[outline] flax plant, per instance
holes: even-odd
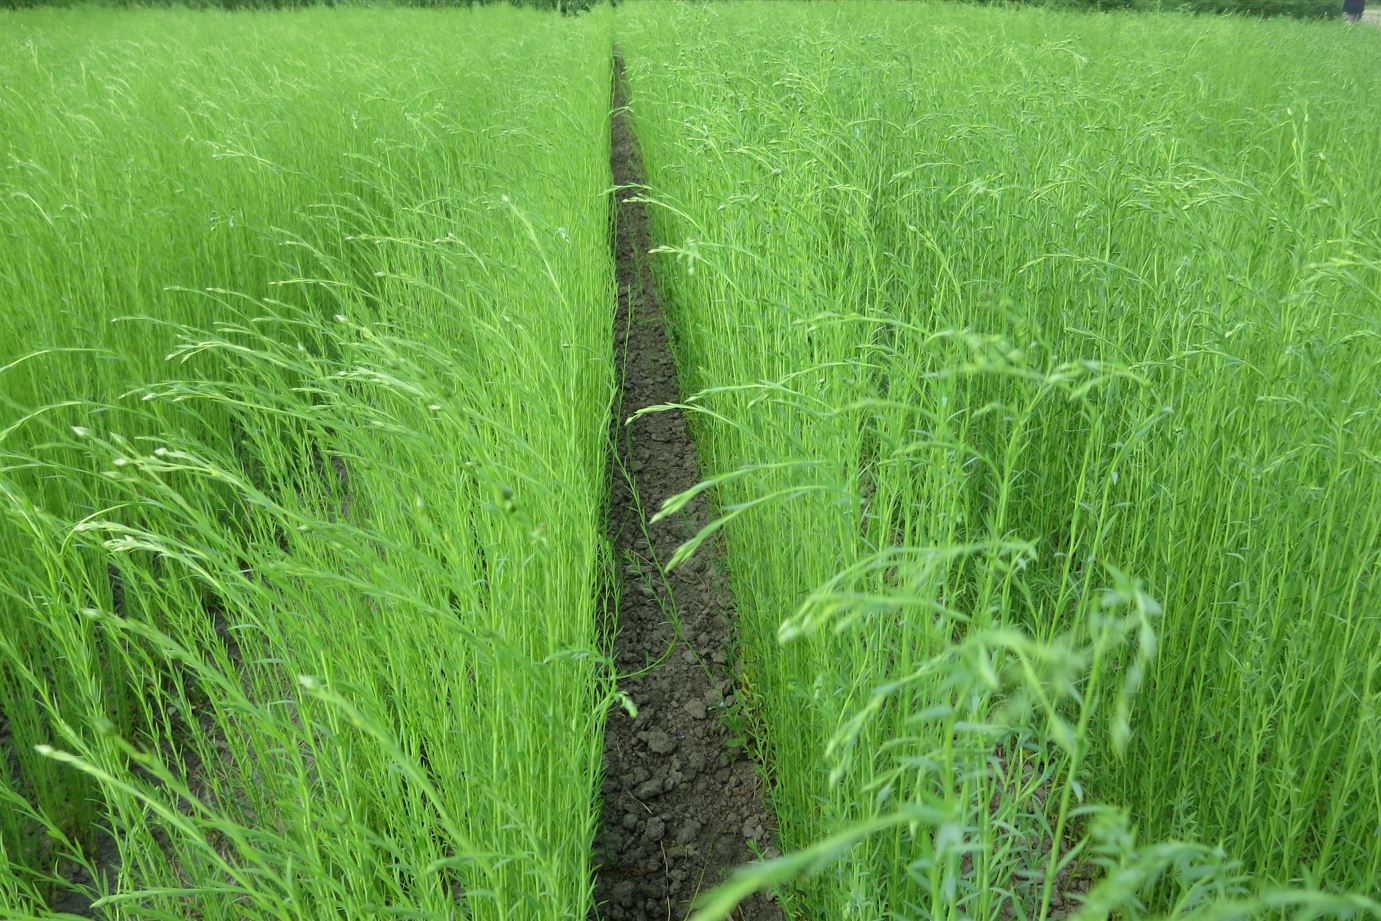
[[[710,5],[631,4],[618,13],[660,245],[651,258],[670,307],[684,387],[722,516],[700,539],[722,535],[740,613],[744,681],[788,857],[745,876],[706,915],[719,917],[744,889],[774,882],[794,916],[812,918],[1054,917],[1086,900],[1082,916],[1376,913],[1381,861],[1380,599],[1375,577],[1380,519],[1381,194],[1367,172],[1381,154],[1375,57],[1381,37],[1326,25],[858,2]]]
[[[0,89],[0,511],[0,914],[17,920],[85,910],[120,919],[586,918],[591,908],[590,857],[603,718],[611,684],[596,610],[607,567],[603,521],[605,436],[613,389],[613,273],[607,243],[609,15],[566,21],[521,10],[467,12],[318,10],[260,16],[164,11],[43,11],[5,16]]]

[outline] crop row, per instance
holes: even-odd
[[[27,13],[0,41],[0,303],[0,400],[0,696],[6,762],[0,764],[0,916],[49,918],[48,905],[121,918],[451,917],[462,900],[472,918],[585,917],[591,896],[588,869],[607,679],[596,609],[605,567],[602,470],[613,376],[607,210],[608,18],[572,22],[506,9],[470,17],[427,12],[321,11],[254,19],[213,13],[96,11]]]
[[[1141,892],[1184,911],[1211,899],[1297,884],[1376,896],[1381,872],[1381,586],[1376,579],[1381,518],[1381,191],[1369,176],[1381,154],[1374,35],[1173,16],[1112,17],[852,2],[635,8],[620,27],[662,248],[654,262],[668,301],[707,476],[717,481],[744,656],[787,849],[851,829],[865,842],[800,888],[794,907],[810,918],[1047,916],[1096,876],[1111,880],[1096,895],[1133,916]],[[1202,841],[1219,848],[1133,847],[1141,842]]]

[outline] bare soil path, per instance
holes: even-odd
[[[697,895],[722,881],[732,868],[754,858],[750,843],[770,854],[774,828],[752,760],[743,748],[734,746],[721,714],[733,704],[734,609],[728,586],[708,544],[690,561],[668,574],[661,567],[679,545],[709,519],[703,496],[678,515],[649,526],[647,521],[665,500],[699,482],[695,450],[686,422],[679,412],[657,412],[623,424],[644,407],[680,401],[677,374],[647,263],[651,243],[646,205],[633,200],[645,179],[629,116],[621,59],[616,56],[611,166],[618,191],[613,240],[619,290],[615,343],[624,380],[613,428],[613,480],[609,527],[620,570],[620,598],[614,654],[623,680],[620,685],[638,707],[636,719],[618,707],[610,713],[605,740],[602,826],[595,843],[597,916],[605,921],[681,921]],[[752,921],[780,921],[777,904],[758,895],[740,906],[734,917]]]

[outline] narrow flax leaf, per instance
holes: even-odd
[[[938,827],[953,820],[951,813],[942,807],[909,803],[905,808],[858,823],[805,849],[776,858],[747,865],[736,871],[728,881],[702,897],[688,921],[722,921],[730,916],[738,905],[755,892],[771,890],[776,885],[798,877],[815,874],[844,857],[857,845],[879,832],[904,825],[913,836],[922,825]]]

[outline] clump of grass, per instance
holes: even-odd
[[[589,854],[608,675],[595,610],[607,564],[603,524],[605,435],[612,394],[612,269],[607,247],[609,16],[567,21],[502,8],[472,13],[314,11],[248,19],[208,12],[45,12],[9,16],[1,44],[0,301],[23,307],[0,317],[0,714],[0,905],[6,918],[38,918],[91,901],[109,918],[585,918],[590,910]]]
[[[1374,37],[1321,25],[857,3],[632,6],[618,14],[661,247],[656,259],[704,456],[721,506],[747,670],[784,842],[804,855],[745,877],[744,886],[794,879],[786,898],[802,918],[1051,917],[1092,886],[1087,914],[1378,912],[1381,740],[1376,719],[1381,630],[1376,572],[1381,493],[1377,368],[1381,355],[1381,193],[1367,177],[1381,151]]]

